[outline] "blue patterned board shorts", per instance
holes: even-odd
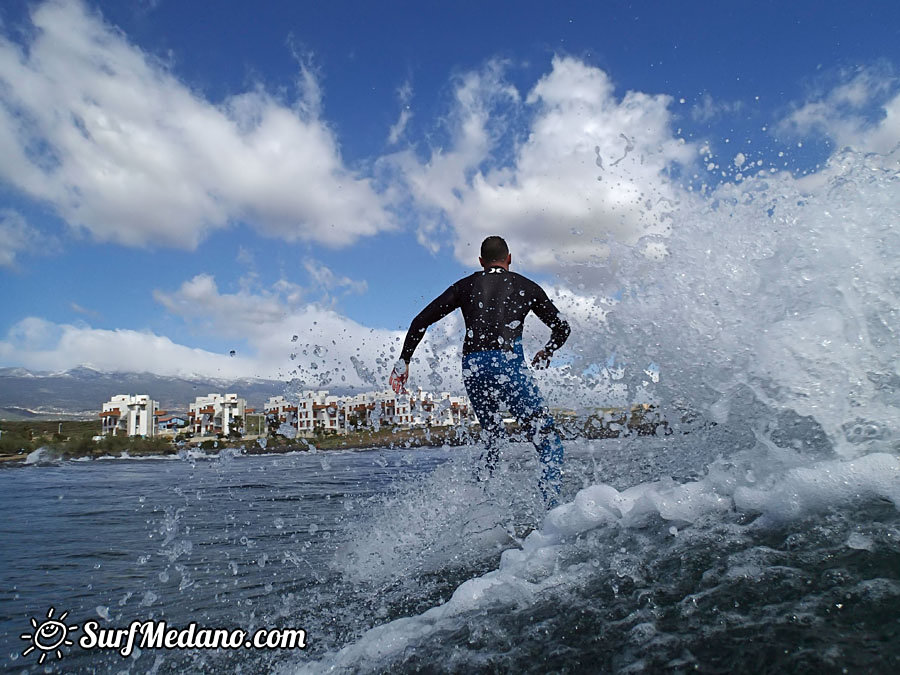
[[[470,353],[463,357],[463,379],[468,395],[481,426],[486,451],[482,458],[490,475],[499,459],[499,441],[504,437],[505,432],[500,411],[505,408],[514,415],[526,435],[535,445],[543,466],[539,487],[549,508],[554,506],[560,490],[560,477],[563,458],[563,446],[554,422],[535,383],[524,357],[521,342],[516,341],[513,350],[493,350]]]

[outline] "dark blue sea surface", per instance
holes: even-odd
[[[879,452],[850,461],[818,457],[800,458],[768,471],[745,452],[726,458],[707,452],[701,435],[569,442],[562,506],[544,518],[535,484],[540,468],[526,444],[510,444],[492,485],[477,484],[470,469],[478,453],[475,447],[265,455],[49,462],[0,470],[0,501],[5,517],[0,528],[0,637],[4,672],[690,672],[896,672],[900,666],[900,515],[895,500],[897,457]],[[171,627],[242,628],[301,628],[307,631],[306,650],[138,650],[126,659],[114,651],[64,646],[37,665],[39,650],[24,656],[33,617],[40,625],[51,607],[71,625],[95,620],[103,627],[126,628],[133,620],[163,619]],[[827,483],[844,484],[856,477],[846,492]],[[832,490],[832,499],[822,504],[821,490]]]
[[[332,628],[349,600],[335,591],[335,574],[329,570],[332,552],[346,534],[343,524],[352,507],[388,490],[391,483],[412,471],[425,472],[445,459],[445,453],[425,450],[412,455],[397,452],[331,453],[236,457],[227,453],[212,459],[118,459],[51,463],[0,470],[0,503],[6,515],[0,527],[0,633],[4,670],[39,672],[36,655],[20,656],[29,643],[18,636],[31,630],[30,617],[43,621],[50,607],[70,613],[66,622],[77,624],[93,618],[105,626],[126,627],[133,620],[164,619],[168,625],[182,627],[193,621],[204,627],[246,628],[286,626],[309,630],[309,653],[321,651],[338,639]],[[85,651],[76,646],[62,649],[63,659],[49,654],[43,665],[64,673],[78,670],[147,672],[156,666],[164,671],[213,669],[236,661],[252,669],[278,656],[271,654],[220,654],[156,652],[126,659],[113,652]]]

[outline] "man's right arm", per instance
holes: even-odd
[[[427,328],[432,324],[445,317],[460,306],[456,285],[454,284],[422,310],[413,320],[407,332],[400,358],[408,364],[416,348],[423,338]]]
[[[414,318],[407,333],[400,358],[390,374],[389,381],[391,388],[398,394],[405,392],[405,385],[409,375],[409,363],[416,348],[422,339],[428,326],[447,315],[459,306],[458,296],[455,284],[432,302]]]

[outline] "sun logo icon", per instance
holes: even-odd
[[[31,641],[31,645],[22,653],[23,657],[36,650],[41,651],[38,664],[43,664],[48,654],[55,652],[57,659],[62,659],[63,654],[60,647],[74,645],[72,641],[67,639],[70,631],[78,630],[78,625],[66,625],[64,621],[68,614],[68,610],[57,618],[53,618],[54,608],[50,607],[45,620],[39,623],[35,618],[31,618],[31,623],[34,629],[34,634],[24,633],[20,635],[21,639]]]

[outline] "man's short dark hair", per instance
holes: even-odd
[[[482,242],[480,255],[484,263],[503,262],[509,254],[509,249],[507,244],[503,238],[499,236],[489,236]]]

